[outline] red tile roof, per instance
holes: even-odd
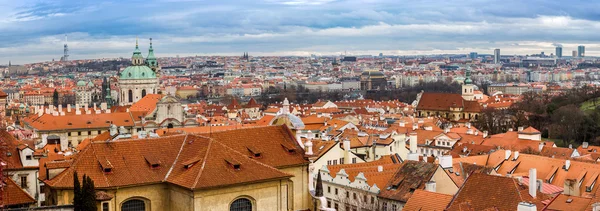
[[[494,176],[480,173],[476,173],[468,177],[464,184],[455,195],[451,202],[446,210],[450,211],[457,210],[481,210],[491,209],[501,211],[511,211],[516,210],[519,203],[522,202],[531,202],[535,204],[538,210],[542,210],[544,207],[543,201],[551,198],[551,196],[538,192],[536,198],[531,197],[528,192],[528,188],[525,184],[520,184],[516,179],[502,176]]]
[[[439,193],[422,190],[415,190],[411,197],[404,206],[403,210],[407,210],[409,211],[413,210],[418,211],[416,210],[431,211],[444,211],[446,207],[452,199],[453,195]]]
[[[36,200],[26,192],[22,189],[15,182],[8,178],[4,178],[4,184],[7,185],[3,188],[2,195],[2,201],[0,201],[0,205],[8,206],[15,205],[23,205],[32,204],[36,202]]]

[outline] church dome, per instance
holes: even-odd
[[[126,79],[124,80],[144,79],[152,79],[156,78],[156,74],[155,73],[150,67],[144,65],[142,66],[130,66],[128,67],[120,73],[119,78],[121,80]]]

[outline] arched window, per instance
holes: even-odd
[[[121,210],[124,211],[146,211],[145,202],[139,199],[133,199],[123,203],[121,206]]]
[[[142,91],[142,98],[146,96],[146,91],[144,88]]]
[[[133,94],[132,90],[129,90],[128,93],[128,98],[129,102],[133,102]]]
[[[128,72],[128,76],[131,77],[132,77],[131,71],[129,74]]]
[[[145,73],[143,71],[141,76],[144,77],[145,77]]]
[[[230,211],[253,211],[252,203],[249,199],[245,198],[240,198],[234,201],[233,202],[230,207]]]

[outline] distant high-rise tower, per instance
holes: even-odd
[[[555,54],[557,58],[561,58],[562,56],[562,46],[558,46],[557,45]]]
[[[494,52],[494,63],[496,64],[500,63],[500,49],[495,49]]]
[[[66,34],[65,36],[64,52],[64,54],[61,60],[64,61],[68,61],[69,54],[68,53],[69,49],[68,51],[68,43],[67,45],[68,39]]]
[[[572,50],[572,56],[573,58],[577,57],[577,55],[578,51],[574,50],[573,52]]]
[[[581,45],[579,46],[578,47],[578,52],[577,56],[580,57],[585,57],[585,46]]]
[[[478,57],[478,53],[476,52],[471,52],[469,55],[470,59],[476,59]]]

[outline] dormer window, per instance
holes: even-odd
[[[252,156],[256,158],[260,158],[262,154],[261,151],[260,151],[257,149],[251,146],[247,147],[248,151],[252,154]]]
[[[197,158],[193,158],[182,163],[185,169],[189,169],[190,168],[201,160],[201,158],[195,157]]]
[[[284,149],[289,153],[295,153],[295,149],[296,151],[295,147],[292,146],[287,144],[281,144]]]
[[[241,170],[241,164],[237,161],[233,159],[229,158],[225,158],[226,163],[234,169],[237,170]]]
[[[145,155],[144,157],[146,161],[150,166],[153,169],[159,168],[161,163],[159,159],[151,155]]]
[[[113,166],[112,165],[106,158],[100,158],[98,161],[103,172],[106,173],[111,173],[112,171]]]

